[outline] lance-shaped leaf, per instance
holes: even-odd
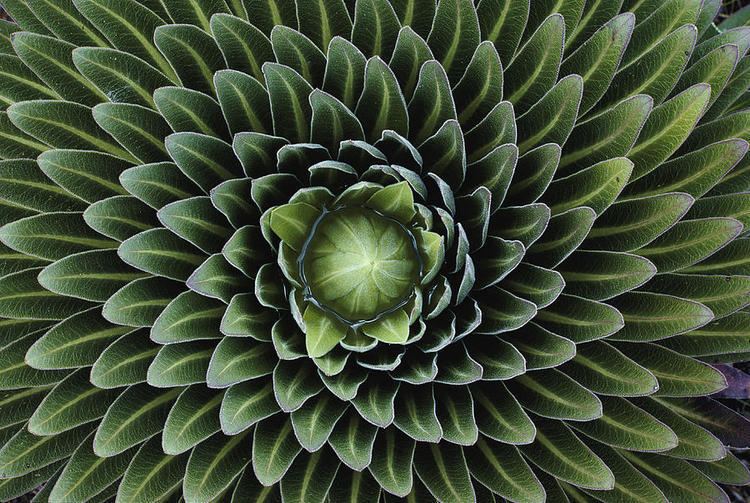
[[[565,481],[578,487],[600,490],[611,490],[616,482],[612,472],[602,460],[590,449],[562,422],[546,420],[536,421],[537,429],[535,442],[527,446],[521,448],[521,452],[533,463],[556,478]]]
[[[154,438],[144,443],[133,458],[124,475],[118,489],[117,497],[122,499],[135,501],[142,499],[151,501],[167,497],[182,480],[189,455],[171,456],[163,452],[158,438]]]
[[[182,343],[166,345],[156,355],[150,365],[147,374],[147,381],[149,385],[159,388],[168,388],[199,383],[204,379],[212,352],[214,348],[210,341],[194,341]]]
[[[379,430],[375,444],[372,461],[369,466],[369,471],[378,482],[384,490],[394,495],[403,497],[411,492],[413,484],[412,468],[415,451],[415,441],[401,434],[395,427]]]
[[[477,424],[480,432],[485,436],[503,443],[516,445],[527,444],[533,441],[536,431],[534,424],[528,415],[520,406],[515,396],[511,394],[505,386],[500,383],[485,384],[486,383],[472,385],[470,389],[477,409]]]
[[[88,379],[88,372],[82,369],[71,374],[52,389],[29,419],[28,427],[29,431],[36,435],[53,435],[61,433],[98,419],[104,415],[111,404],[119,394],[119,390],[103,390],[92,385]]]
[[[474,501],[475,495],[463,451],[459,446],[446,444],[439,447],[434,444],[419,443],[416,450],[414,460],[415,471],[421,480],[429,490],[431,494],[439,500],[462,502],[469,502]]]
[[[261,421],[256,427],[253,434],[252,455],[253,469],[256,476],[261,483],[268,486],[278,482],[286,473],[294,460],[302,449],[295,437],[290,419],[282,414]]]
[[[280,411],[273,395],[273,388],[271,382],[259,380],[255,380],[231,386],[226,392],[222,401],[219,416],[222,431],[228,435],[235,435],[247,429],[262,420]]]
[[[249,447],[250,437],[247,433],[227,437],[219,433],[213,437],[213,441],[203,442],[192,451],[186,467],[183,488],[186,500],[201,501],[209,501],[220,495],[234,480],[251,460],[251,451]]]
[[[186,388],[181,394],[170,410],[165,423],[162,438],[162,444],[165,452],[174,455],[183,453],[194,447],[220,429],[217,412],[222,401],[223,394],[214,392],[198,385]]]
[[[113,456],[141,443],[157,433],[162,429],[170,407],[179,394],[181,388],[174,388],[167,390],[162,390],[144,385],[135,385],[126,389],[109,408],[97,429],[94,439],[94,452],[101,457],[108,457]]]
[[[301,445],[309,452],[315,452],[322,448],[328,439],[336,424],[346,410],[348,405],[329,393],[322,393],[313,401],[309,401],[290,415],[295,434]]]

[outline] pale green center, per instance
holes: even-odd
[[[302,254],[302,270],[309,295],[322,307],[332,311],[350,322],[358,322],[371,320],[404,304],[411,296],[421,273],[421,264],[413,237],[403,226],[394,220],[364,208],[347,208],[324,213],[316,224],[313,233]]]

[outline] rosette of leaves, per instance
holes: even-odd
[[[605,501],[726,501],[719,484],[744,484],[750,476],[729,449],[750,446],[748,422],[710,397],[726,380],[708,363],[742,361],[750,352],[750,243],[743,228],[750,218],[749,104],[750,31],[738,17],[714,26],[719,0],[480,0],[4,0],[17,24],[0,23],[0,242],[0,499],[6,500],[45,484],[35,501],[333,501]]]

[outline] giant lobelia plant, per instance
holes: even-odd
[[[711,398],[726,382],[708,363],[744,360],[750,352],[750,243],[743,231],[750,218],[750,161],[745,159],[750,137],[750,30],[736,17],[714,26],[719,0],[67,0],[4,0],[17,24],[0,24],[0,242],[0,499],[7,500],[45,484],[35,501],[71,502],[244,501],[515,501],[692,502],[727,501],[718,484],[746,484],[750,474],[727,447],[750,447],[749,422]]]

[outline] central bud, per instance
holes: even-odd
[[[420,278],[422,266],[415,239],[407,229],[397,221],[366,208],[345,208],[325,212],[318,218],[300,256],[300,270],[307,288],[307,296],[322,308],[331,311],[352,324],[373,320],[404,305],[411,297]]]

